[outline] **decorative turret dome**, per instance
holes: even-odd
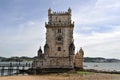
[[[52,10],[50,7],[48,10],[48,15],[51,14]]]
[[[82,46],[79,51],[79,53],[84,55],[84,50],[83,52]]]
[[[42,53],[42,52],[41,45],[38,51],[38,53]]]
[[[71,14],[72,11],[70,7],[68,10],[68,11],[71,16]]]

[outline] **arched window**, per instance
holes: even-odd
[[[61,20],[58,21],[61,22]]]
[[[58,41],[61,41],[63,39],[60,37],[58,37]]]
[[[58,51],[61,51],[61,47],[58,47]]]
[[[58,33],[61,33],[61,29],[58,29]]]

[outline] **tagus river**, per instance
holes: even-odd
[[[84,62],[84,69],[95,69],[95,70],[103,70],[103,71],[120,71],[120,62],[119,63],[93,63],[93,62]],[[12,64],[26,65],[26,64],[29,64],[29,66],[23,67],[22,66],[19,66],[19,70],[17,70],[17,66],[16,67],[13,67],[14,70],[12,72],[11,74],[13,74],[14,75],[16,72],[19,72],[20,69],[24,68],[24,69],[27,69],[31,67],[32,64],[32,62],[20,62],[20,63],[17,62],[0,62],[0,66],[2,66],[3,64],[9,64],[12,63]],[[4,74],[2,74],[2,67],[0,67],[0,74],[1,76],[4,76],[4,75],[9,75],[9,73],[8,73],[9,71],[7,69],[8,69],[7,67],[4,68],[5,70],[4,70]],[[18,74],[19,74],[19,73]]]
[[[98,70],[111,71],[120,71],[120,62],[115,62],[117,63],[113,62],[115,63],[97,63],[93,62],[95,63],[91,62],[85,62],[84,65],[84,69],[94,69]]]
[[[0,62],[0,76],[14,75],[19,75],[20,73],[21,75],[20,70],[24,70],[28,69],[32,67],[32,62]],[[26,73],[21,73],[24,74]]]

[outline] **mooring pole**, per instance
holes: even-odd
[[[13,71],[12,68],[12,63],[10,63],[10,65],[8,67],[8,75],[11,75]]]
[[[8,66],[8,75],[10,75],[10,66]]]
[[[22,68],[23,72],[23,76],[24,74],[25,68],[24,64]]]
[[[17,69],[16,73],[18,76],[19,70],[19,66],[17,64],[17,68],[16,71]]]
[[[4,66],[2,66],[1,72],[1,76],[4,76]]]

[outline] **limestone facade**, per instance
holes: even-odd
[[[75,49],[73,36],[74,22],[72,22],[71,18],[71,14],[72,10],[69,8],[67,12],[53,12],[50,8],[48,11],[48,22],[45,23],[46,31],[46,42],[44,46],[44,54],[41,49],[41,47],[38,51],[38,54],[37,59],[34,63],[36,68],[68,68],[75,69],[73,68],[78,67],[82,68],[83,66],[83,55],[82,53],[80,57],[77,52],[76,56],[75,53]],[[81,53],[81,49],[80,52],[78,53]],[[78,58],[79,57],[81,58]]]

